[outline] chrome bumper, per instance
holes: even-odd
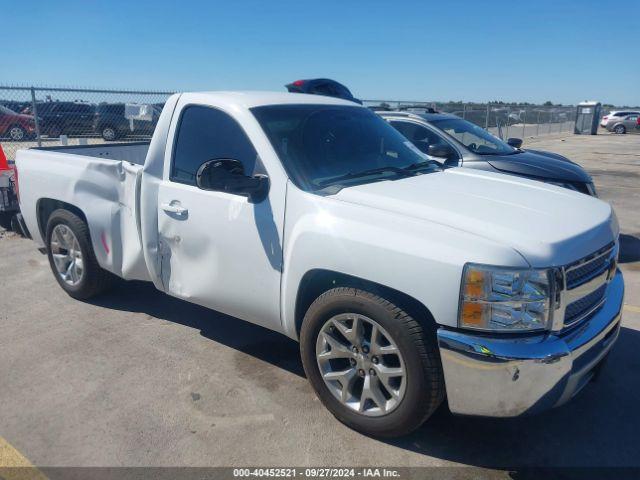
[[[621,272],[617,271],[607,288],[606,301],[592,317],[566,332],[553,332],[535,336],[490,336],[442,328],[438,329],[438,340],[450,410],[454,413],[498,417],[510,417],[545,410],[565,403],[581,390],[593,376],[598,365],[611,348],[618,336],[624,292],[624,284]]]

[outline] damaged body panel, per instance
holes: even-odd
[[[150,280],[142,250],[139,226],[139,193],[141,185],[142,165],[129,161],[113,159],[118,157],[144,158],[148,145],[111,145],[95,147],[64,147],[45,151],[34,149],[21,152],[22,169],[33,181],[21,183],[21,205],[25,221],[33,239],[39,247],[45,248],[44,234],[46,226],[38,214],[44,201],[61,202],[78,207],[86,217],[96,258],[103,268],[127,280]]]

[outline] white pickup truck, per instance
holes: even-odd
[[[122,144],[28,149],[17,153],[21,210],[33,240],[48,255],[55,278],[72,298],[87,298],[102,292],[117,277],[149,281],[168,294],[280,332],[299,341],[305,372],[322,402],[342,423],[378,437],[402,435],[418,427],[446,399],[452,413],[506,417],[536,412],[568,402],[594,375],[618,336],[624,285],[617,263],[619,226],[612,208],[603,201],[548,184],[501,174],[458,168],[444,168],[419,151],[390,125],[366,108],[335,98],[284,93],[179,93],[168,99],[150,144]]]

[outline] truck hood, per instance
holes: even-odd
[[[519,175],[531,176],[535,177],[586,183],[592,180],[583,168],[560,155],[548,152],[532,150],[525,150],[518,153],[502,156],[496,155],[481,157],[485,160],[493,167],[502,172]]]
[[[445,171],[396,180],[372,183],[345,188],[332,197],[338,200],[386,211],[442,225],[486,238],[515,249],[534,267],[558,266],[568,264],[589,254],[617,238],[618,225],[610,205],[595,198],[552,185],[517,177],[463,168],[452,168]]]

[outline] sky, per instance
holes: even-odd
[[[617,105],[640,105],[640,0],[613,2],[603,0],[457,1],[300,0],[168,1],[60,1],[39,0],[19,2],[0,0],[4,50],[0,58],[0,84],[184,91],[205,90],[283,90],[283,85],[299,78],[330,77],[347,85],[358,98],[434,101],[458,100],[483,102],[492,100],[573,104],[589,98]]]

